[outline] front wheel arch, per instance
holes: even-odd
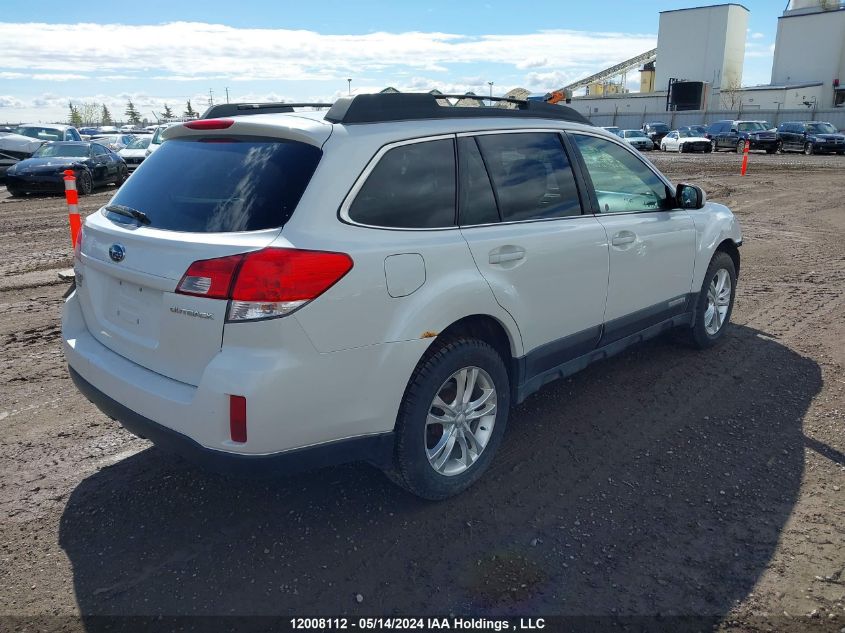
[[[720,243],[715,252],[721,251],[724,252],[730,256],[734,263],[736,277],[739,279],[741,259],[739,248],[735,242],[729,238]]]

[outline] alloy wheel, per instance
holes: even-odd
[[[730,305],[732,287],[730,275],[726,269],[719,269],[712,277],[708,288],[707,297],[708,304],[704,316],[704,321],[705,329],[708,335],[713,336],[717,334],[725,322]]]
[[[486,371],[478,367],[465,367],[455,372],[442,384],[430,405],[425,427],[425,445],[426,455],[432,468],[441,475],[452,476],[462,474],[477,461],[491,437],[497,414],[497,392],[492,379]]]

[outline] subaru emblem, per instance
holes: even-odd
[[[125,248],[121,244],[115,243],[109,249],[109,255],[112,260],[116,262],[122,261],[125,257]]]

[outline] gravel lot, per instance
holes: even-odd
[[[540,391],[513,412],[503,448],[490,472],[469,492],[440,504],[424,503],[404,493],[367,465],[350,465],[274,480],[232,480],[199,471],[131,436],[85,401],[70,384],[61,352],[59,319],[65,285],[56,274],[71,263],[66,213],[62,198],[10,199],[0,187],[0,315],[0,616],[38,617],[42,629],[95,629],[96,615],[446,614],[715,616],[725,630],[839,630],[845,626],[845,274],[845,157],[751,155],[748,177],[741,178],[736,154],[648,156],[673,179],[701,183],[711,199],[731,205],[743,224],[746,239],[733,326],[723,346],[701,354],[658,339]],[[109,187],[81,200],[83,211],[92,212],[112,195]],[[0,628],[23,629],[28,620],[6,618]]]

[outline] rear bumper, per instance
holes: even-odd
[[[76,291],[66,300],[62,317],[63,350],[75,383],[92,402],[131,431],[190,456],[201,456],[266,461],[301,450],[318,451],[316,456],[289,458],[294,463],[320,464],[362,460],[381,463],[385,456],[381,449],[390,442],[401,399],[411,372],[432,339],[382,344],[327,353],[317,352],[296,320],[290,317],[227,327],[221,349],[206,366],[196,385],[189,385],[150,370],[112,351],[90,333]],[[229,393],[245,397],[247,404],[247,441],[242,443],[231,440],[229,418]],[[335,452],[334,443],[345,447]]]
[[[392,432],[364,436],[276,453],[256,455],[245,455],[206,448],[189,437],[148,419],[116,401],[95,387],[69,366],[69,373],[78,390],[105,414],[139,437],[149,440],[162,449],[185,458],[192,462],[214,471],[246,475],[290,473],[326,466],[356,461],[368,461],[379,467],[388,467],[391,463],[394,437]]]

